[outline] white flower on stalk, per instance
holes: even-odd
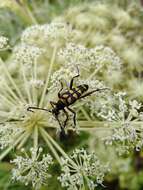
[[[4,36],[0,36],[0,50],[4,49],[9,47],[8,44],[9,39],[8,38]]]
[[[19,65],[19,63],[33,65],[31,64],[35,63],[40,56],[41,55],[45,52],[44,49],[31,45],[27,45],[26,43],[23,43],[15,47],[13,51],[14,55],[14,59]]]
[[[12,169],[12,179],[24,183],[25,185],[32,184],[32,186],[36,189],[40,189],[41,186],[47,183],[48,178],[52,176],[48,173],[49,171],[49,166],[53,163],[52,161],[52,157],[48,154],[42,154],[42,148],[40,148],[37,150],[33,148],[31,148],[30,153],[31,154],[30,156],[23,150],[25,156],[18,156],[13,160],[10,162],[12,163],[16,166],[14,167],[16,168]]]
[[[66,41],[71,40],[74,36],[74,32],[71,27],[71,26],[65,23],[55,22],[53,22],[49,24],[39,25],[35,25],[28,28],[23,32],[21,37],[21,41],[28,44],[32,44],[40,46],[46,46],[44,47],[52,46],[52,47],[56,44],[65,44]]]
[[[89,71],[102,68],[102,72],[104,70],[103,68],[109,69],[107,70],[109,71],[116,70],[120,69],[121,64],[121,60],[120,59],[110,47],[108,47],[100,45],[93,48],[88,49],[81,45],[77,45],[73,43],[68,43],[70,44],[67,44],[66,48],[62,49],[59,53],[59,57],[60,56],[62,60],[61,63],[66,63],[68,66],[73,64],[79,66],[80,64],[80,68]]]
[[[108,166],[103,166],[100,162],[95,154],[96,153],[90,153],[92,154],[87,153],[87,151],[83,149],[76,149],[70,157],[66,159],[62,159],[63,164],[62,168],[62,172],[64,172],[58,178],[61,183],[62,187],[66,187],[68,190],[77,189],[75,190],[80,189],[87,188],[91,190],[94,190],[95,188],[98,184],[102,185],[105,173],[109,170]]]
[[[51,78],[52,84],[52,85],[49,90],[51,90],[55,91],[55,88],[60,88],[59,84],[59,80],[60,81],[64,82],[66,86],[69,86],[69,83],[72,77],[78,74],[78,69],[79,71],[80,77],[75,79],[75,84],[84,84],[81,82],[87,83],[92,90],[99,87],[100,86],[104,87],[103,86],[102,82],[98,81],[99,78],[100,80],[99,73],[102,72],[105,68],[105,67],[109,69],[112,72],[113,67],[117,69],[119,69],[121,64],[121,62],[119,58],[109,47],[99,46],[96,47],[91,49],[85,47],[81,45],[77,45],[72,43],[68,43],[66,47],[62,49],[58,52],[58,56],[60,60],[60,62],[62,66],[58,71],[54,72]],[[98,85],[101,83],[102,85]]]
[[[100,105],[101,107],[100,113],[98,109],[98,116],[105,119],[109,121],[115,121],[119,122],[119,121],[124,124],[125,123],[132,121],[133,117],[137,117],[137,119],[139,115],[138,111],[142,105],[135,100],[127,102],[125,98],[126,94],[125,92],[120,92],[115,94],[111,97],[106,100],[107,101],[102,103],[105,105]]]
[[[135,148],[138,150],[143,146],[143,130],[140,121],[140,116],[139,109],[141,108],[141,104],[135,100],[129,101],[128,103],[125,97],[126,93],[118,92],[120,93],[115,94],[114,97],[107,101],[104,105],[101,110],[101,113],[98,109],[98,116],[105,119],[109,121],[114,127],[109,135],[102,140],[104,140],[106,145],[116,145],[115,148],[119,154],[127,153]]]

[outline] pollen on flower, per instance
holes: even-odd
[[[48,178],[52,176],[49,173],[49,166],[53,163],[52,161],[52,157],[48,154],[42,154],[42,149],[40,148],[37,150],[33,148],[31,148],[30,153],[26,153],[24,149],[22,150],[23,156],[18,156],[13,160],[10,162],[12,163],[16,166],[15,167],[12,171],[12,179],[24,183],[25,185],[32,184],[32,186],[36,189],[40,189],[41,186],[47,183]]]

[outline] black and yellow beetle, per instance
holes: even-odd
[[[58,93],[58,101],[56,102],[50,101],[52,108],[51,110],[46,109],[37,107],[28,107],[27,111],[32,111],[33,109],[37,109],[50,112],[52,113],[58,122],[61,128],[61,130],[64,134],[64,129],[66,126],[67,122],[69,118],[68,112],[64,109],[66,108],[71,112],[73,113],[73,119],[75,127],[76,125],[76,112],[69,107],[69,106],[73,104],[78,100],[88,96],[95,92],[108,89],[109,88],[96,89],[89,92],[87,92],[89,87],[87,84],[83,84],[78,86],[77,85],[75,89],[73,86],[73,83],[75,78],[81,76],[79,75],[79,71],[78,69],[78,74],[71,79],[69,89],[62,93],[63,88],[63,84],[61,81],[61,88],[59,92]],[[63,111],[65,113],[66,117],[66,118],[63,125],[61,123],[58,116],[59,116],[60,111]]]

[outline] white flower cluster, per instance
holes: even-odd
[[[23,131],[23,128],[19,127],[17,127],[11,123],[12,124],[8,123],[6,124],[1,124],[0,127],[0,149],[3,149],[10,145],[14,143],[15,141]]]
[[[127,102],[125,99],[125,93],[121,93],[114,94],[116,95],[105,103],[108,103],[101,106],[102,108],[100,113],[98,109],[98,111],[97,115],[100,117],[105,119],[110,122],[114,122],[112,124],[114,127],[111,134],[110,135],[102,139],[104,140],[106,145],[116,145],[115,148],[119,154],[127,153],[135,148],[138,150],[139,149],[143,146],[143,139],[142,141],[143,134],[143,130],[141,126],[141,114],[139,111],[142,105],[135,100]]]
[[[135,100],[127,102],[125,98],[126,94],[125,92],[120,92],[116,94],[113,95],[115,96],[110,97],[105,101],[107,102],[103,102],[101,106],[101,110],[102,111],[98,112],[98,116],[99,116],[109,121],[114,121],[121,122],[122,124],[130,122],[135,116],[138,120],[139,115],[138,111],[141,106],[142,105]]]
[[[92,48],[88,49],[81,45],[77,45],[73,43],[68,43],[70,44],[67,44],[66,48],[62,49],[59,53],[60,58],[61,56],[62,62],[62,63],[70,65],[76,65],[85,70],[92,71],[90,70],[97,69],[102,67],[106,67],[107,70],[107,67],[109,71],[113,70],[114,69],[119,69],[121,65],[121,61],[120,59],[110,47],[103,46],[101,45],[94,48]],[[112,69],[111,68],[112,66]]]
[[[71,158],[63,159],[62,158],[63,163],[62,170],[63,172],[60,177],[57,178],[60,180],[62,187],[66,187],[69,190],[76,189],[82,189],[83,187],[87,188],[91,190],[94,190],[95,188],[98,184],[102,185],[105,173],[109,170],[108,167],[109,166],[102,165],[95,154],[95,153],[88,154],[86,150],[84,149],[76,149],[70,157]]]
[[[112,134],[104,139],[106,145],[115,145],[115,149],[118,153],[119,155],[126,154],[131,153],[129,152],[135,149],[137,150],[135,151],[140,151],[143,146],[143,129],[141,127],[137,129],[136,128],[135,126],[128,123],[125,123],[127,124],[120,127],[116,128],[112,130]]]
[[[44,49],[31,45],[25,44],[27,43],[23,43],[19,45],[14,48],[14,59],[18,65],[19,63],[31,65],[36,62],[40,55],[42,55],[44,53]]]
[[[46,44],[50,42],[51,47],[52,46],[56,43],[61,43],[63,41],[67,41],[73,37],[74,36],[73,33],[72,29],[69,24],[63,23],[53,22],[50,24],[38,25],[32,26],[26,29],[23,33],[21,39],[22,42],[29,44],[34,44],[41,45]]]
[[[7,37],[4,36],[0,36],[0,50],[8,47],[8,41],[9,41]]]
[[[44,83],[42,80],[31,79],[30,84],[30,85],[36,87],[34,88],[41,89],[39,88],[43,87]]]
[[[42,153],[42,149],[43,148],[39,148],[39,150],[37,150],[33,148],[31,148],[30,153],[31,151],[31,156],[27,156],[29,155],[23,150],[23,153],[24,151],[26,157],[18,156],[12,161],[10,162],[12,163],[17,167],[12,170],[12,175],[13,175],[12,179],[15,180],[19,181],[27,185],[31,183],[32,183],[32,186],[36,189],[40,189],[40,188],[42,185],[47,183],[47,179],[52,176],[49,173],[48,175],[49,165],[53,164],[52,163],[52,158],[48,153],[47,155],[43,154]],[[40,155],[42,154],[42,156]]]

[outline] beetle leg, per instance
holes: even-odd
[[[63,85],[62,81],[60,81],[61,87],[60,91],[58,93],[58,98],[62,97],[61,96],[61,92],[63,89]]]
[[[68,113],[64,108],[63,110],[66,116],[66,121],[65,119],[63,127],[65,128],[69,117]]]
[[[52,101],[50,101],[51,106],[54,108],[55,105],[57,105],[57,103]]]
[[[74,116],[73,117],[74,124],[76,127],[76,112],[70,108],[68,106],[67,108],[68,110],[73,113]]]
[[[75,78],[80,76],[78,66],[77,68],[78,74],[71,79],[70,84],[70,89],[74,88],[73,87],[73,82]]]
[[[27,111],[35,112],[33,111],[34,109],[46,111],[48,112],[50,112],[52,111],[47,109],[36,107],[29,107],[28,106]]]
[[[56,117],[55,117],[59,124],[62,130],[63,127],[62,124],[61,124],[59,119],[57,115]]]
[[[85,98],[85,97],[89,96],[95,92],[103,90],[109,90],[109,88],[105,88],[101,89],[97,89],[89,92],[79,97],[79,99]]]
[[[64,129],[66,125],[66,123],[68,120],[68,113],[64,110],[63,110],[67,117],[65,121],[64,120],[64,125],[63,127],[57,115],[56,117],[55,117],[58,122],[61,129],[60,136],[61,141],[62,140],[66,138],[67,138],[67,136]]]

